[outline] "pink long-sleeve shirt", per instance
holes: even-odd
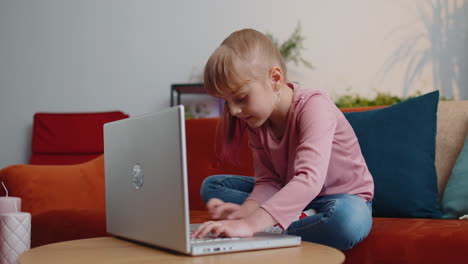
[[[288,114],[287,124],[283,137],[279,140],[273,134],[267,122],[259,128],[248,128],[249,145],[253,153],[255,174],[255,186],[248,199],[254,200],[276,220],[285,230],[302,210],[316,197],[337,194],[354,194],[362,197],[365,201],[369,201],[373,198],[374,188],[373,180],[362,154],[357,138],[350,124],[341,112],[324,92],[310,89],[301,89],[296,85],[288,84],[293,90],[293,101]]]

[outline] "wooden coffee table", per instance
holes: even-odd
[[[229,253],[215,255],[191,257],[146,246],[111,237],[96,238],[68,241],[46,245],[32,249],[19,256],[18,263],[22,264],[81,263],[98,263],[102,264],[111,263],[169,263],[173,264],[182,263],[191,263],[196,264],[207,263],[238,264],[265,263],[272,264],[276,263],[285,264],[308,263],[343,263],[345,258],[344,254],[338,250],[333,248],[318,244],[306,242],[302,242],[301,246],[295,247],[273,249],[252,251]]]

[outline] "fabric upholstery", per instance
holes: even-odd
[[[344,113],[357,135],[362,152],[375,183],[375,193],[373,201],[373,215],[379,217],[404,217],[427,218],[441,218],[441,213],[438,200],[437,179],[435,164],[436,131],[437,125],[437,109],[439,98],[439,92],[435,91],[391,106],[386,108],[363,112]]]
[[[78,153],[72,154],[48,154],[36,153],[31,156],[30,163],[34,165],[66,165],[77,164],[89,161],[98,157],[104,153],[86,154],[76,154]]]
[[[90,160],[97,157],[103,153],[103,124],[128,117],[128,115],[119,111],[112,112],[88,113],[37,113],[34,115],[32,136],[31,154],[30,164],[75,164]]]
[[[344,252],[346,256],[345,264],[372,264],[376,263],[383,264],[408,263],[465,263],[465,253],[468,248],[468,221],[458,220],[423,219],[395,218],[373,218],[374,222],[370,233],[366,239],[352,249]]]
[[[67,208],[69,209],[53,210],[40,213],[32,216],[31,244],[31,248],[47,244],[70,240],[90,238],[94,237],[109,236],[106,231],[106,219],[105,210],[99,209],[85,209]]]
[[[49,165],[12,165],[0,170],[0,177],[9,191],[10,196],[20,197],[22,200],[22,211],[31,213],[33,216],[42,213],[51,211],[68,209],[72,208],[77,209],[92,209],[105,211],[104,170],[104,159],[102,154],[101,156],[91,161],[82,164],[57,166]],[[5,195],[3,188],[0,188],[0,194]]]
[[[95,159],[81,164],[71,165],[13,165],[0,170],[0,177],[9,191],[10,196],[20,197],[22,201],[22,211],[31,213],[32,228],[31,233],[31,248],[45,244],[75,239],[79,239],[106,235],[105,220],[104,164],[103,155]],[[5,195],[3,188],[0,188],[0,195]]]
[[[452,169],[463,146],[465,137],[468,133],[468,100],[463,101],[443,101],[439,102],[436,150],[436,164],[438,179],[439,199],[441,199],[446,185],[451,174]]]
[[[445,190],[441,203],[444,214],[443,217],[446,218],[455,218],[457,219],[462,216],[468,214],[468,135],[465,140],[464,146],[457,160]]]

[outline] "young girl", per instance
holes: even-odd
[[[249,237],[258,232],[274,227],[284,233],[301,236],[303,240],[327,245],[340,249],[349,249],[368,236],[372,223],[372,211],[371,204],[374,189],[373,180],[362,154],[354,131],[341,112],[324,92],[308,89],[301,89],[296,85],[287,82],[286,68],[281,55],[270,39],[260,32],[250,29],[244,29],[233,33],[216,49],[207,62],[204,75],[205,86],[210,94],[226,100],[220,126],[225,130],[224,156],[230,158],[238,152],[243,131],[248,130],[249,143],[254,159],[255,177],[228,175],[209,176],[204,182],[201,193],[214,220],[203,223],[192,233],[192,237],[201,238],[210,232],[215,236]],[[301,214],[305,209],[308,214]]]

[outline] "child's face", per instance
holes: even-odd
[[[268,80],[264,79],[258,79],[247,82],[234,91],[227,91],[222,97],[228,105],[228,107],[230,114],[244,120],[249,126],[255,128],[259,127],[265,123],[271,115],[275,106],[275,93],[272,86]]]

